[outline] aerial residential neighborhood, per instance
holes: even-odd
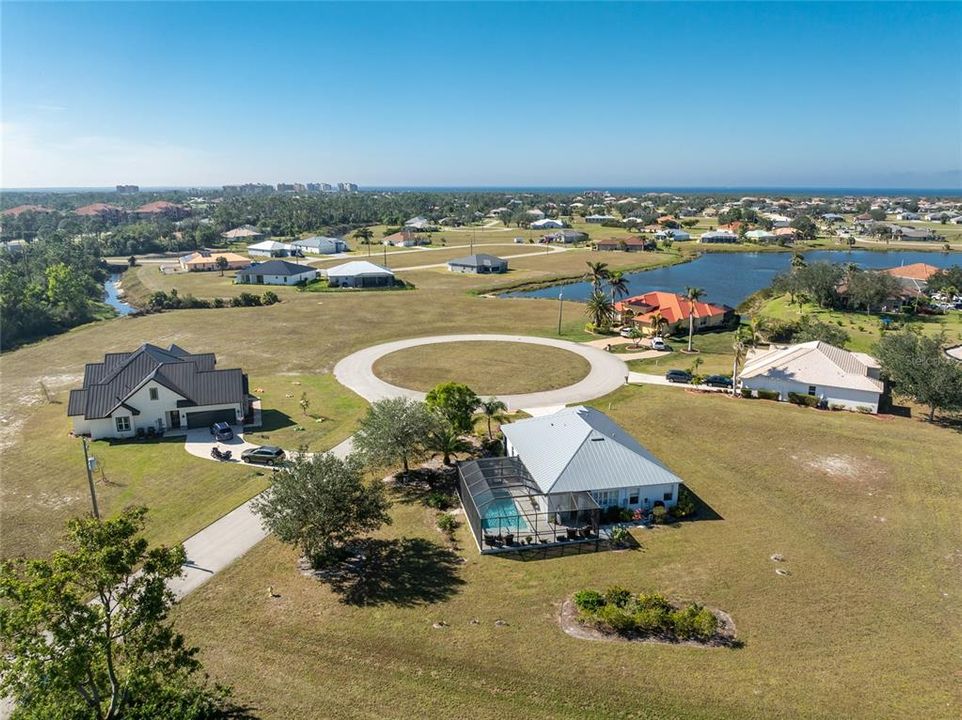
[[[962,136],[962,6],[951,3],[228,3],[4,3],[0,181],[0,720],[271,720],[455,718],[565,720],[956,720],[962,716]]]

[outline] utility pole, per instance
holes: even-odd
[[[562,333],[562,322],[563,300],[563,285],[559,292],[559,305],[558,328],[558,332],[559,337]]]
[[[383,259],[384,267],[387,268],[387,260],[386,245],[383,245]]]
[[[92,473],[91,458],[88,452],[88,445],[86,437],[82,437],[82,442],[84,453],[86,470],[94,517],[100,521],[100,516]]]

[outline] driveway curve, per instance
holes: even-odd
[[[387,398],[402,397],[418,400],[425,399],[425,393],[393,385],[378,378],[373,371],[373,365],[379,358],[394,352],[423,345],[480,341],[511,342],[546,346],[566,350],[582,357],[591,365],[588,375],[577,383],[553,390],[522,394],[497,396],[512,410],[545,408],[589,401],[609,393],[624,385],[629,373],[623,360],[603,350],[569,341],[538,337],[495,334],[458,334],[406,339],[373,346],[351,354],[336,364],[333,374],[339,382],[370,402]]]

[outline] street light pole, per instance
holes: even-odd
[[[85,460],[86,471],[87,475],[89,490],[91,498],[93,514],[96,519],[100,521],[100,516],[92,473],[91,460],[88,451],[88,446],[86,437],[82,437],[82,442]]]

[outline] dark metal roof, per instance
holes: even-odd
[[[103,363],[94,363],[86,365],[83,388],[71,391],[68,403],[68,416],[83,415],[87,420],[108,417],[121,404],[136,415],[140,411],[124,403],[129,396],[147,380],[152,380],[178,394],[190,405],[205,405],[242,403],[246,395],[246,377],[240,369],[215,370],[216,358],[212,353],[193,354],[173,344],[166,350],[147,343],[132,353],[107,353]]]
[[[507,261],[499,257],[488,254],[476,254],[459,258],[448,261],[449,265],[465,266],[470,267],[474,267],[497,266],[506,265]]]
[[[305,265],[301,265],[282,260],[273,260],[254,264],[245,269],[238,272],[236,276],[263,275],[289,276],[302,274],[308,272],[315,271],[315,268]]]

